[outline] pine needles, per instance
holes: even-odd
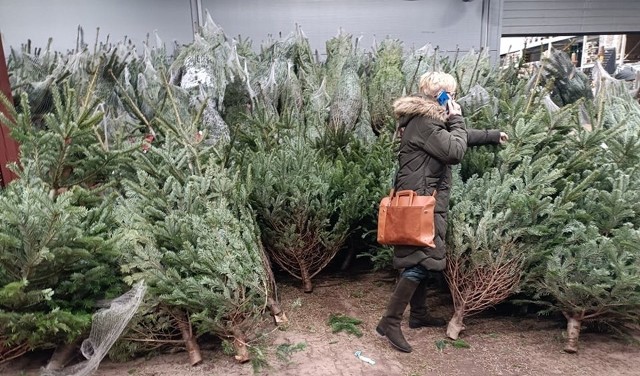
[[[328,325],[332,328],[332,333],[345,332],[349,334],[352,334],[360,338],[363,334],[358,325],[362,324],[362,320],[355,318],[342,314],[332,314],[328,321]]]

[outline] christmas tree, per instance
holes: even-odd
[[[609,99],[613,95],[599,94],[592,102],[579,88],[584,84],[574,79],[549,81],[540,86],[544,68],[535,73],[526,85],[513,74],[507,85],[489,90],[499,102],[496,113],[482,106],[467,117],[477,129],[494,125],[510,134],[510,142],[497,159],[491,149],[483,148],[470,152],[462,167],[463,186],[454,191],[449,242],[450,258],[447,273],[456,306],[471,313],[469,303],[482,308],[508,298],[509,292],[496,296],[495,291],[520,291],[532,301],[547,308],[540,313],[562,312],[568,321],[568,352],[577,352],[577,340],[581,323],[589,320],[618,325],[637,321],[637,258],[637,207],[634,203],[638,192],[635,162],[639,153],[635,120],[637,112],[631,100],[622,106],[619,99]],[[550,102],[549,90],[562,90],[563,85],[573,85],[560,107]],[[495,276],[507,276],[508,288],[495,289]],[[452,334],[465,328],[454,314]],[[559,59],[555,53],[547,64],[557,68]],[[501,244],[509,244],[517,249],[506,254]],[[521,266],[514,268],[499,267],[519,262]],[[494,270],[489,276],[481,274]],[[484,307],[478,302],[484,300]]]
[[[274,261],[285,270],[302,281],[305,292],[311,292],[313,288],[311,279],[325,267],[342,247],[357,223],[367,212],[361,209],[367,205],[365,186],[360,174],[356,170],[360,167],[354,163],[342,163],[326,157],[319,151],[312,148],[312,144],[301,139],[287,139],[277,149],[258,151],[247,156],[248,185],[251,190],[251,203],[255,210],[266,249]]]
[[[248,344],[254,335],[256,326],[274,291],[263,257],[258,231],[247,203],[246,193],[229,171],[223,167],[218,145],[205,142],[206,136],[200,128],[202,112],[191,112],[187,107],[179,105],[187,94],[178,88],[166,88],[170,98],[166,107],[158,110],[152,124],[157,138],[143,150],[138,151],[131,166],[135,173],[124,181],[126,193],[118,211],[121,222],[120,236],[129,251],[124,254],[123,270],[128,276],[127,281],[145,280],[149,286],[149,292],[162,308],[178,322],[189,353],[191,364],[199,363],[201,358],[192,325],[201,333],[211,333],[233,343],[237,359],[244,362],[250,359]]]
[[[52,111],[34,120],[30,111],[32,106],[26,93],[21,98],[20,113],[14,110],[10,115],[13,120],[4,117],[0,120],[11,127],[13,136],[21,143],[20,166],[12,166],[21,178],[0,193],[0,204],[4,214],[0,222],[0,324],[3,329],[0,338],[0,361],[5,361],[28,350],[57,347],[57,353],[65,354],[90,328],[92,312],[96,309],[97,301],[115,296],[123,290],[119,275],[115,273],[119,250],[111,237],[116,225],[112,211],[115,195],[110,189],[112,173],[125,158],[126,152],[105,150],[99,131],[102,115],[89,91],[81,98],[66,81],[63,88],[52,86]],[[50,369],[60,368],[68,359],[54,357],[49,365]]]

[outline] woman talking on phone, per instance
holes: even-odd
[[[419,84],[420,93],[403,97],[395,101],[393,105],[395,115],[398,120],[398,133],[401,138],[398,160],[399,164],[395,186],[395,190],[414,190],[419,195],[430,195],[437,189],[435,217],[435,247],[394,246],[393,268],[402,269],[401,276],[388,303],[386,311],[376,328],[378,334],[387,338],[391,345],[403,352],[411,352],[412,348],[404,337],[400,326],[406,306],[410,305],[409,327],[444,326],[446,320],[429,315],[426,302],[427,272],[440,272],[445,269],[445,239],[451,182],[451,166],[461,162],[468,147],[487,144],[504,144],[509,136],[498,130],[478,130],[466,128],[460,105],[455,102],[456,81],[449,73],[431,72],[421,76]]]

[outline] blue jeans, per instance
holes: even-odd
[[[419,283],[427,277],[429,272],[428,273],[427,269],[420,265],[416,265],[409,268],[404,269],[402,273],[401,272],[401,277],[406,278],[415,282]]]

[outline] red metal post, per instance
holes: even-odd
[[[14,173],[7,168],[8,163],[18,161],[19,155],[19,151],[17,142],[11,138],[9,130],[5,124],[0,124],[0,167],[1,179],[0,184],[6,185],[17,177]],[[8,73],[2,42],[2,36],[0,33],[0,90],[5,97],[12,101],[12,97]],[[9,117],[9,113],[0,101],[0,111]]]

